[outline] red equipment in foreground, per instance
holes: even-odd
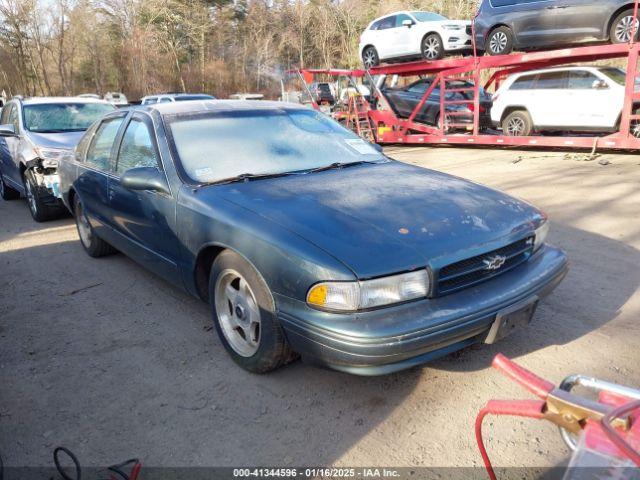
[[[575,451],[566,479],[572,477],[571,469],[584,467],[599,468],[606,472],[623,469],[638,473],[634,467],[640,467],[640,391],[584,376],[568,376],[558,388],[508,359],[499,353],[492,362],[495,368],[539,398],[541,400],[490,400],[477,416],[475,427],[476,440],[487,471],[491,480],[497,478],[484,445],[481,426],[486,415],[514,416],[548,420],[560,427],[564,438],[570,448]],[[598,392],[598,400],[592,400],[570,393],[576,384]]]

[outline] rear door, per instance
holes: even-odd
[[[550,126],[563,126],[567,125],[567,120],[571,115],[565,107],[567,103],[568,83],[567,72],[563,70],[540,73],[536,78],[533,90],[528,90],[527,95],[522,99],[527,101],[525,104],[532,117],[535,126],[541,127]]]
[[[607,11],[600,2],[580,0],[561,0],[553,11],[555,20],[555,30],[554,35],[560,41],[573,42],[587,40],[600,40],[606,38],[603,28]]]
[[[108,193],[108,181],[110,176],[114,174],[114,165],[113,156],[114,144],[126,116],[124,112],[122,114],[105,118],[96,129],[90,142],[83,160],[77,167],[77,177],[74,183],[77,194],[82,202],[88,218],[97,235],[110,242],[112,241],[111,228],[112,222],[109,210]]]
[[[516,42],[520,48],[534,47],[546,44],[553,43],[553,37],[556,27],[556,14],[558,6],[561,4],[562,0],[520,0],[508,9],[511,13],[507,16],[513,19],[513,26],[516,37]],[[513,0],[501,3],[510,4],[514,4]]]
[[[108,186],[108,202],[114,222],[113,226],[123,245],[122,246],[131,256],[151,270],[169,280],[179,283],[179,277],[176,263],[179,243],[176,234],[175,200],[172,195],[155,191],[138,191],[130,190],[122,186],[121,177],[127,170],[139,167],[153,167],[164,173],[151,120],[147,115],[136,113],[131,118],[123,134],[117,156],[115,175],[109,177]]]
[[[377,26],[377,30],[375,32],[375,47],[378,52],[379,58],[387,58],[395,56],[398,49],[395,40],[396,28],[395,24],[397,16],[393,15],[392,16],[386,17],[380,20]]]

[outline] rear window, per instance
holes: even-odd
[[[23,106],[23,111],[25,127],[32,132],[41,133],[58,133],[78,131],[84,131],[97,120],[107,113],[112,111],[116,108],[107,103],[56,103],[54,104],[32,104]]]
[[[522,90],[533,89],[535,86],[535,82],[538,75],[525,75],[515,80],[509,90]]]
[[[175,102],[176,101],[181,101],[200,100],[211,100],[216,98],[210,95],[206,95],[202,94],[204,95],[182,95],[174,97]]]

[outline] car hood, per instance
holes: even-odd
[[[450,261],[457,256],[474,256],[473,249],[493,245],[497,242],[532,231],[543,216],[540,212],[528,204],[483,186],[437,172],[392,161],[379,164],[371,164],[308,174],[205,187],[199,193],[201,199],[219,204],[213,197],[221,197],[276,223],[319,247],[345,264],[361,279],[370,278]]]
[[[29,136],[33,143],[37,146],[48,148],[73,149],[81,139],[85,132],[79,132],[51,133],[41,133],[29,132]]]

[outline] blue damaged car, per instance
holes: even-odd
[[[268,372],[297,357],[332,368],[358,374],[382,374],[407,368],[475,343],[492,343],[529,324],[539,301],[560,283],[567,271],[566,254],[545,242],[548,228],[546,216],[531,205],[475,183],[389,159],[373,146],[318,112],[287,103],[213,100],[160,104],[113,112],[91,127],[79,143],[74,156],[60,166],[62,198],[75,217],[82,247],[94,258],[119,250],[145,267],[210,304],[213,322],[222,343],[236,364],[252,372]]]

